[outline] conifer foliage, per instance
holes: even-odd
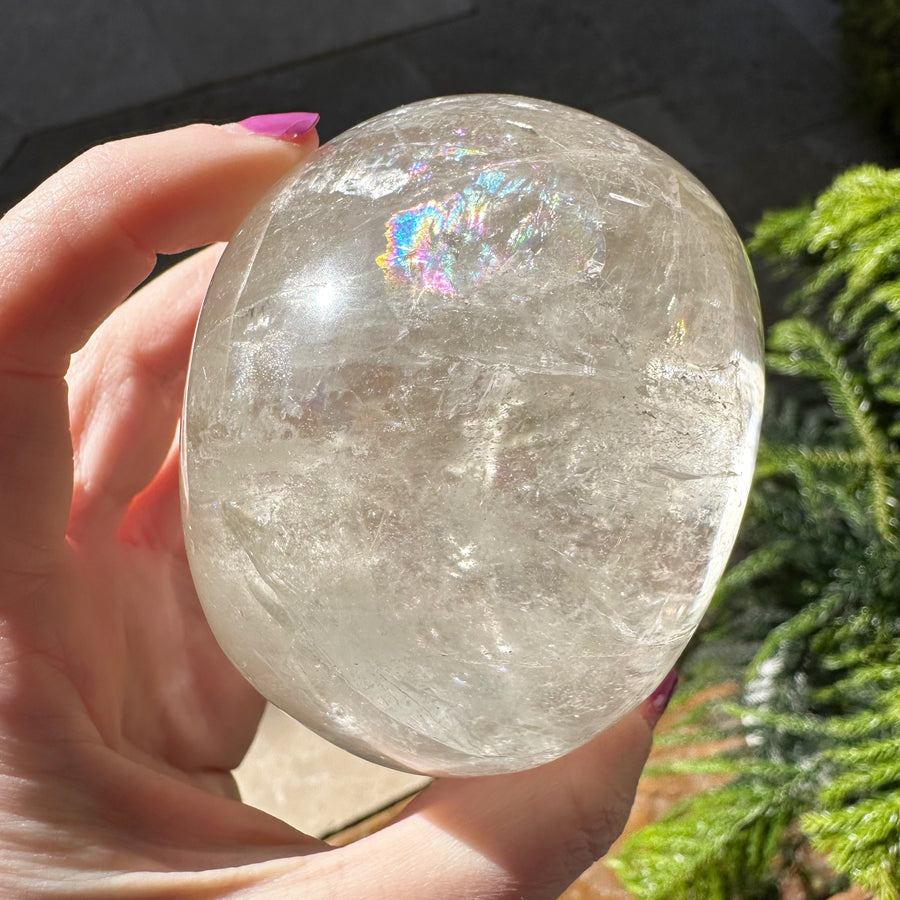
[[[843,174],[812,205],[767,216],[758,227],[749,249],[795,282],[791,317],[773,326],[768,341],[769,396],[756,478],[732,566],[723,581],[687,660],[688,683],[736,677],[741,685],[739,700],[707,707],[684,723],[670,740],[694,742],[731,737],[730,749],[677,767],[728,776],[724,786],[687,802],[662,821],[632,836],[614,863],[625,885],[642,900],[728,900],[777,897],[787,875],[804,883],[807,897],[826,897],[853,882],[883,900],[900,900],[900,421],[900,173],[866,165]],[[814,876],[803,863],[811,852],[825,856],[835,878]]]

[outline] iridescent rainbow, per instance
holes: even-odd
[[[536,245],[549,228],[562,198],[525,177],[512,177],[500,170],[481,171],[472,183],[448,197],[431,200],[393,214],[386,224],[386,251],[375,260],[389,278],[407,283],[419,290],[431,291],[446,296],[457,295],[511,258],[515,254],[528,253],[532,244]],[[523,207],[521,216],[513,229],[491,228],[491,213],[501,208],[506,211],[510,203]],[[425,171],[420,166],[415,174]],[[508,221],[508,216],[496,217]]]

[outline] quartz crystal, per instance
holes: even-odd
[[[200,317],[189,374],[182,445],[184,521],[191,568],[206,615],[226,654],[265,697],[329,740],[363,757],[397,768],[439,775],[470,775],[523,769],[551,760],[587,741],[639,703],[665,676],[698,624],[729,555],[748,492],[758,438],[763,392],[761,325],[756,290],[741,241],[717,202],[683,167],[635,135],[586,113],[523,97],[478,95],[434,99],[387,112],[340,135],[285,178],[252,212],[232,241],[215,275]]]

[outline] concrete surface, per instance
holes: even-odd
[[[384,768],[355,757],[313,734],[271,704],[266,709],[256,740],[235,775],[243,800],[286,821],[303,832],[322,838],[342,829],[427,785],[429,779]]]

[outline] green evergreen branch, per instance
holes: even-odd
[[[655,747],[663,748],[694,747],[721,742],[724,736],[722,726],[708,725],[710,726],[691,729],[679,729],[675,731],[668,731],[657,738],[654,743]],[[659,763],[661,773],[668,763]],[[656,771],[655,766],[644,770],[650,773]]]
[[[836,706],[840,698],[863,691],[880,690],[888,690],[900,683],[900,673],[895,666],[886,665],[882,666],[862,667],[838,685],[831,685],[821,688],[817,691],[817,698],[823,705]],[[824,667],[828,668],[827,660]]]
[[[791,319],[776,325],[772,330],[769,343],[769,366],[782,373],[816,378],[820,381],[835,410],[851,427],[865,455],[875,523],[881,538],[890,545],[896,542],[889,503],[891,494],[884,460],[888,452],[887,441],[869,412],[870,406],[862,379],[850,371],[839,343],[814,324],[803,319]]]
[[[894,709],[865,711],[853,717],[835,718],[782,712],[735,704],[727,709],[732,715],[739,716],[750,731],[764,726],[768,730],[796,736],[812,735],[822,739],[860,740],[873,734],[889,732],[900,726],[900,711]]]
[[[688,775],[718,777],[757,777],[772,781],[782,781],[795,775],[792,766],[770,762],[766,760],[749,759],[744,752],[727,755],[723,753],[698,759],[689,759],[671,760],[654,764],[646,770],[649,775]]]
[[[847,747],[840,747],[825,753],[829,759],[843,768],[850,769],[874,765],[878,766],[896,761],[900,752],[897,742],[892,740],[876,740],[871,742]],[[827,792],[823,792],[824,797]]]
[[[783,832],[796,813],[792,805],[784,803],[779,791],[774,795],[768,784],[748,781],[705,794],[691,805],[678,810],[670,817],[643,830],[629,840],[621,856],[611,861],[624,885],[643,900],[732,900],[750,885],[772,883],[770,864]]]
[[[809,812],[801,817],[801,826],[810,837],[814,847],[827,855],[838,869],[845,872],[856,882],[872,891],[879,900],[898,900],[900,896],[900,846],[897,841],[897,824],[900,819],[900,791],[860,802],[850,807],[819,812]]]
[[[708,621],[712,619],[735,593],[749,586],[766,573],[775,571],[784,564],[792,550],[792,542],[786,541],[776,542],[755,551],[731,567],[724,575],[712,599],[707,613]]]
[[[797,614],[772,630],[760,646],[759,650],[747,671],[746,681],[750,682],[763,676],[763,668],[766,663],[778,656],[786,646],[804,641],[819,630],[827,623],[835,618],[843,609],[847,599],[840,593],[831,591],[808,605]]]
[[[867,320],[871,319],[881,314],[886,314],[892,317],[896,316],[900,307],[900,283],[892,280],[878,285],[868,296],[860,298],[853,308],[846,311],[846,326],[853,333],[858,333],[866,327]]]
[[[820,793],[820,800],[824,806],[836,806],[872,792],[892,788],[895,792],[900,785],[900,761],[895,752],[894,759],[873,759],[874,754],[867,754],[867,769],[862,771],[858,770],[846,772],[833,780],[828,787]],[[885,757],[888,753],[888,748],[879,744],[880,756]],[[862,755],[853,760],[857,763],[862,763]],[[851,756],[845,753],[844,760]]]
[[[776,271],[801,280],[791,302],[797,314],[771,329],[768,347],[769,369],[786,376],[786,389],[771,389],[756,475],[734,564],[721,582],[702,630],[692,645],[687,675],[702,679],[734,673],[734,660],[748,660],[741,699],[716,701],[694,710],[667,740],[668,745],[743,737],[744,741],[698,760],[662,763],[662,771],[726,778],[728,783],[678,807],[669,817],[629,838],[615,864],[625,886],[647,900],[746,900],[770,896],[801,838],[826,855],[836,871],[873,892],[877,900],[900,900],[900,567],[896,515],[900,486],[900,172],[864,166],[841,175],[813,204],[765,217],[749,248],[770,261]]]

